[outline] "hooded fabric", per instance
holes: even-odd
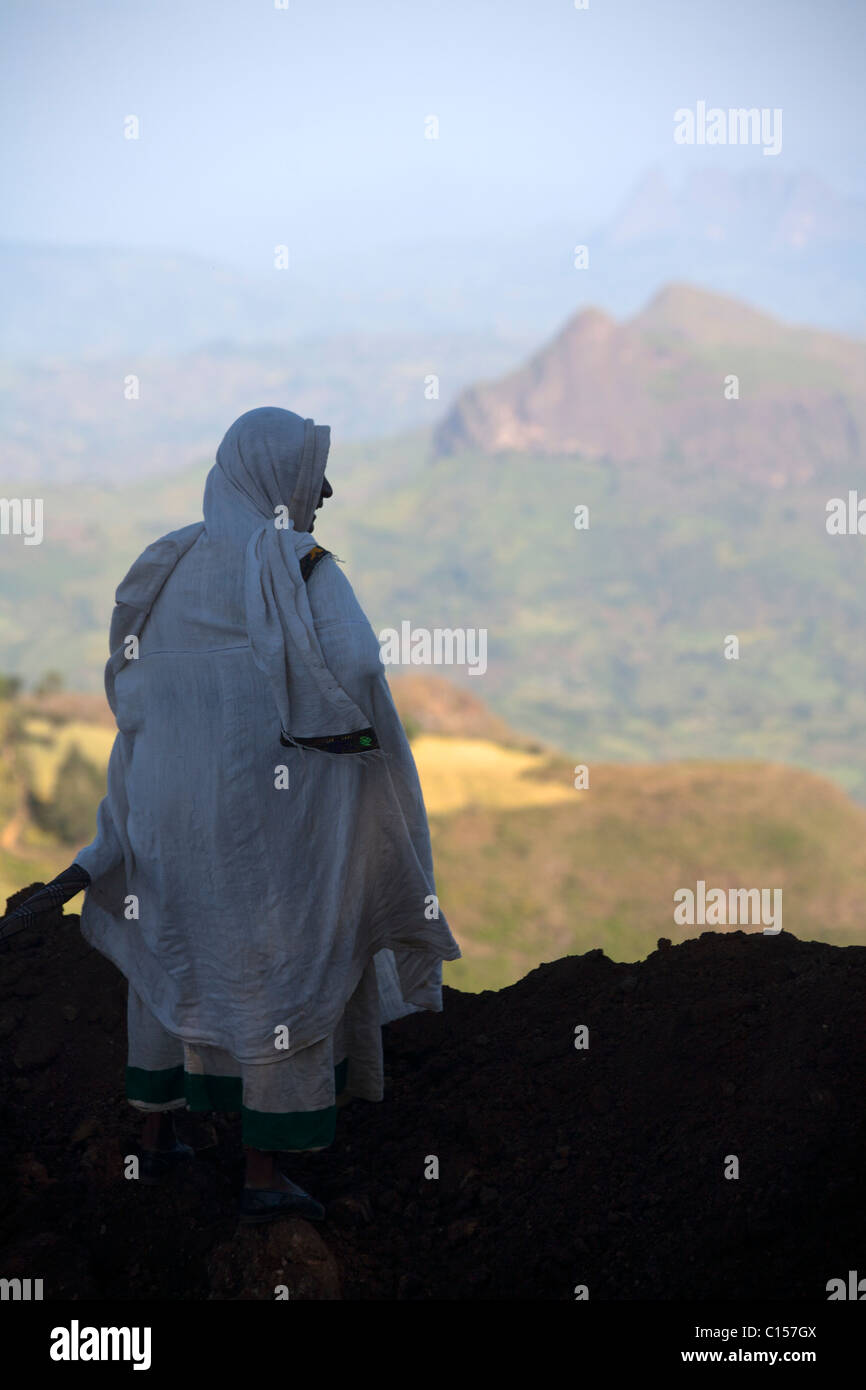
[[[244,547],[245,599],[247,625],[253,658],[270,681],[284,734],[315,738],[365,728],[367,721],[326,668],[316,636],[299,560],[310,548],[309,533],[321,493],[330,444],[330,429],[279,408],[261,408],[242,415],[227,431],[206,482],[203,507],[204,525],[211,537],[224,537],[229,546]]]
[[[332,1031],[370,959],[376,959],[384,1020],[421,1008],[441,1009],[441,961],[461,954],[436,901],[426,815],[414,761],[387,686],[375,636],[336,560],[326,555],[305,584],[299,562],[314,546],[310,530],[327,464],[330,431],[288,411],[267,407],[244,414],[228,430],[206,482],[202,521],[163,537],[144,550],[117,590],[105,689],[118,725],[94,841],[75,858],[92,875],[82,914],[83,935],[118,965],[163,1027],[190,1044],[220,1047],[242,1062],[271,1062],[320,1040]],[[294,743],[373,728],[378,746],[358,753],[327,753]],[[275,1036],[289,1026],[289,1047],[275,1051]]]

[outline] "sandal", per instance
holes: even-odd
[[[195,1150],[176,1138],[172,1149],[160,1150],[141,1149],[139,1156],[139,1181],[146,1185],[156,1185],[165,1174],[178,1165],[179,1162],[193,1157]]]
[[[276,1190],[243,1187],[238,1216],[242,1224],[248,1224],[266,1222],[284,1216],[297,1216],[314,1221],[322,1221],[325,1215],[324,1207],[303,1189],[287,1178],[288,1188]]]

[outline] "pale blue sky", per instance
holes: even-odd
[[[842,193],[866,194],[862,154],[864,0],[590,0],[589,12],[576,11],[572,0],[290,0],[286,12],[266,0],[7,0],[0,26],[5,238],[181,248],[254,268],[282,240],[300,254],[351,257],[375,246],[451,236],[506,237],[563,215],[590,226],[606,218],[650,165],[659,164],[674,177],[698,163],[816,170]],[[777,160],[763,157],[760,148],[685,149],[672,144],[673,111],[701,99],[712,105],[783,108],[783,149]],[[141,140],[123,140],[122,119],[132,112],[141,118]],[[423,139],[423,119],[432,112],[441,122],[439,141]]]

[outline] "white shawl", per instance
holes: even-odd
[[[75,857],[93,878],[82,913],[82,933],[121,968],[166,1029],[193,1044],[223,1047],[240,1061],[275,1061],[274,1031],[288,1025],[291,1053],[332,1032],[369,959],[376,958],[384,1022],[419,1007],[441,1009],[441,962],[461,954],[436,901],[428,829],[417,772],[384,677],[375,636],[337,562],[326,556],[305,584],[299,562],[315,543],[309,532],[325,473],[330,431],[287,411],[269,407],[242,415],[226,434],[205,486],[204,519],[149,545],[121,583],[111,626],[105,689],[118,726],[95,840]],[[379,747],[365,752],[331,754],[279,742],[341,735],[373,727]]]

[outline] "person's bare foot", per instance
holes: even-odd
[[[244,1186],[251,1189],[276,1191],[290,1189],[292,1185],[278,1166],[278,1153],[262,1151],[246,1147],[246,1170]]]
[[[276,1165],[276,1153],[246,1147],[246,1160],[245,1187],[263,1190],[277,1190],[284,1185],[281,1180],[282,1176]]]
[[[176,1141],[173,1112],[169,1111],[150,1112],[145,1118],[142,1136],[142,1147],[146,1150],[153,1152],[165,1152],[174,1148]]]

